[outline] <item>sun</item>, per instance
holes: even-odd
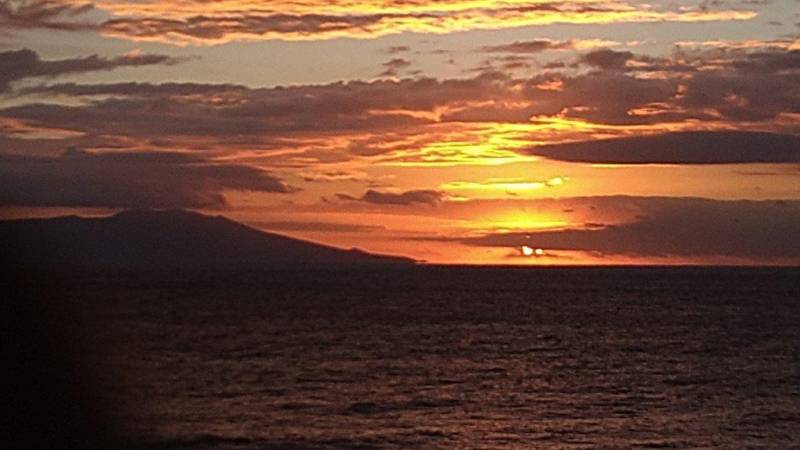
[[[526,257],[533,257],[531,256],[541,257],[545,255],[545,253],[543,249],[539,248],[534,249],[534,248],[524,245],[521,248],[522,255]]]

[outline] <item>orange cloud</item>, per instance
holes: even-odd
[[[681,48],[698,49],[706,48],[742,50],[758,50],[769,49],[792,50],[800,50],[800,39],[794,38],[787,38],[785,39],[761,40],[757,39],[743,40],[720,40],[698,41],[681,41],[675,42],[676,46]]]
[[[95,25],[106,35],[136,40],[166,42],[180,45],[193,44],[216,44],[233,41],[274,39],[307,40],[327,39],[340,37],[369,38],[405,32],[434,33],[439,34],[478,29],[485,30],[564,23],[585,24],[603,24],[629,22],[691,22],[745,20],[756,17],[757,13],[749,10],[671,9],[623,0],[512,0],[501,2],[476,0],[421,1],[384,0],[375,2],[359,0],[302,0],[298,1],[278,0],[267,3],[253,0],[224,0],[212,2],[201,0],[155,0],[136,2],[116,0],[102,0],[94,6],[109,15],[109,19]],[[52,5],[42,21],[22,7],[0,10],[7,17],[5,21],[18,27],[56,26],[67,29],[73,16],[86,10],[88,6],[65,14],[62,10],[71,6],[67,0],[40,2],[28,0],[21,3]]]
[[[345,163],[355,161],[381,167],[481,166],[533,162],[541,155],[558,159],[559,152],[542,146],[601,139],[652,135],[683,131],[766,131],[782,134],[797,134],[800,126],[796,119],[796,67],[800,54],[794,51],[735,52],[722,58],[714,50],[706,59],[703,54],[657,58],[607,50],[584,54],[577,69],[518,77],[498,72],[485,72],[470,78],[443,79],[414,78],[260,88],[223,84],[172,83],[58,84],[19,88],[17,104],[0,109],[8,138],[19,140],[62,130],[60,142],[41,142],[42,148],[62,150],[70,145],[93,148],[184,150],[212,153],[268,167],[303,169],[323,164],[338,166],[324,170],[354,170],[358,166],[340,167]],[[758,151],[740,161],[761,161]],[[664,77],[642,77],[655,71]],[[30,94],[36,101],[24,101]],[[717,68],[708,68],[710,59]]]

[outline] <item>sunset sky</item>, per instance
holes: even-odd
[[[222,215],[258,228],[340,247],[409,256],[434,263],[552,264],[800,264],[800,0],[505,0],[96,0],[0,0],[0,215],[4,218],[110,214],[128,208],[181,208]]]

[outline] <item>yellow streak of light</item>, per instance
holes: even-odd
[[[420,127],[416,137],[373,144],[375,148],[382,148],[386,150],[371,160],[371,164],[398,167],[446,167],[464,165],[499,165],[539,161],[539,157],[527,150],[539,145],[556,144],[579,141],[661,133],[697,129],[698,124],[691,121],[638,125],[612,125],[592,123],[585,120],[569,118],[562,116],[534,116],[529,123],[499,123],[493,122],[471,123],[448,123]],[[704,124],[702,129],[707,130],[729,128],[729,124],[710,122]]]
[[[479,232],[508,233],[529,230],[560,229],[570,226],[571,222],[550,216],[517,211],[487,217],[470,222],[468,226],[471,231]]]
[[[533,181],[521,179],[491,179],[481,182],[459,181],[454,181],[441,184],[439,188],[446,191],[452,191],[471,192],[495,194],[506,194],[511,193],[515,195],[528,194],[549,187],[555,187],[563,185],[569,178],[559,176],[541,181]],[[505,195],[500,195],[500,197],[505,197]]]
[[[447,190],[487,190],[510,191],[523,191],[538,190],[544,188],[547,184],[544,182],[520,181],[483,183],[454,181],[440,185],[440,188]]]
[[[498,2],[491,0],[446,0],[435,1],[369,0],[271,0],[268,4],[262,0],[216,0],[212,2],[205,0],[146,0],[134,2],[127,0],[100,0],[94,3],[100,8],[111,11],[118,15],[171,15],[178,16],[208,14],[231,14],[244,11],[267,12],[277,12],[298,14],[309,13],[358,13],[362,14],[395,13],[453,12],[478,9],[489,9],[498,8]],[[504,0],[500,6],[532,6],[552,3],[552,0]],[[606,0],[572,0],[572,4],[601,4],[605,6],[613,5],[618,9],[623,7],[623,2],[610,2]]]
[[[488,143],[478,145],[470,143],[446,142],[448,143],[436,143],[428,145],[418,151],[396,152],[391,160],[381,163],[379,165],[401,167],[445,167],[461,165],[500,165],[536,161],[537,157],[521,155],[512,151],[499,149]]]
[[[538,157],[521,154],[517,150],[531,144],[521,138],[530,131],[530,126],[523,124],[485,123],[471,130],[458,130],[442,135],[439,141],[422,144],[421,148],[401,150],[392,153],[378,164],[382,165],[406,167],[423,166],[488,165],[499,165],[513,163],[537,161]]]

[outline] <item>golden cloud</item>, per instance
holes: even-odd
[[[476,0],[416,1],[386,0],[378,1],[344,0],[325,1],[321,0],[278,0],[267,3],[253,0],[226,0],[211,2],[200,0],[153,0],[136,2],[106,0],[95,3],[95,7],[110,17],[96,26],[106,35],[135,40],[165,42],[180,45],[210,45],[233,41],[282,39],[287,40],[313,40],[343,37],[370,38],[405,32],[444,34],[458,31],[499,29],[560,23],[583,24],[602,24],[632,22],[693,22],[747,20],[758,16],[755,11],[730,9],[679,9],[635,3],[631,1],[583,0],[560,1],[546,0],[510,0],[499,2]],[[36,27],[35,17],[22,20],[18,16],[27,9],[21,7],[8,13],[11,22],[28,27]],[[57,0],[47,4],[70,6],[67,0]],[[69,21],[59,20],[60,27],[65,29]]]

